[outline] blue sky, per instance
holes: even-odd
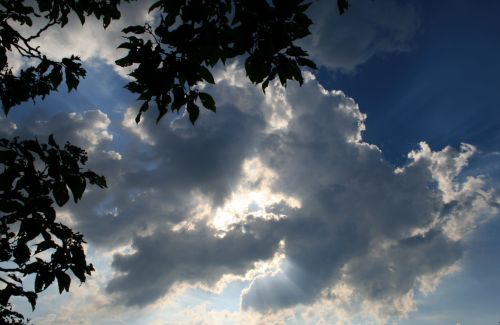
[[[500,149],[498,86],[500,82],[499,1],[354,1],[350,11],[338,18],[332,0],[315,2],[310,13],[315,23],[312,37],[302,42],[321,69],[301,87],[272,85],[266,95],[248,82],[237,63],[215,70],[217,85],[209,88],[218,104],[217,114],[204,111],[194,129],[182,114],[171,114],[156,126],[153,115],[137,126],[132,120],[139,105],[123,87],[126,73],[111,64],[121,53],[115,51],[122,26],[145,21],[144,4],[124,8],[124,20],[104,32],[91,20],[82,31],[78,24],[70,24],[65,32],[51,31],[43,42],[51,56],[81,52],[89,76],[69,95],[64,89],[42,101],[21,106],[1,121],[3,135],[36,135],[42,138],[53,132],[60,143],[68,140],[88,150],[90,167],[108,178],[108,191],[89,190],[81,203],[62,208],[59,215],[87,237],[89,255],[98,269],[87,285],[72,284],[71,293],[59,296],[54,288],[40,297],[39,306],[31,318],[38,324],[193,324],[494,324],[500,321],[498,292],[500,288],[498,196]],[[19,300],[18,306],[30,315],[26,304]],[[8,120],[17,124],[17,131],[8,127]]]
[[[322,71],[325,87],[341,89],[354,98],[368,115],[365,139],[380,146],[389,160],[400,163],[406,158],[406,154],[418,141],[425,140],[432,146],[439,148],[449,145],[457,145],[461,142],[471,143],[486,151],[495,151],[499,150],[498,111],[500,100],[497,93],[500,82],[500,62],[498,58],[500,47],[497,36],[500,31],[500,23],[496,15],[500,10],[500,4],[496,1],[483,1],[476,3],[465,1],[424,1],[418,3],[420,27],[413,40],[411,50],[395,54],[381,55],[360,66],[351,74],[341,74]]]

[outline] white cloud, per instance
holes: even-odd
[[[139,138],[143,142],[149,145],[154,145],[155,143],[152,138],[152,136],[148,132],[146,128],[142,127],[144,120],[140,121],[139,124],[135,122],[135,118],[137,114],[137,110],[131,107],[126,109],[122,122],[122,126],[127,130]]]

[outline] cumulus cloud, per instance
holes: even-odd
[[[349,10],[339,17],[336,6],[327,0],[322,0],[313,3],[309,12],[314,23],[311,29],[312,35],[303,41],[304,46],[310,53],[316,62],[328,68],[349,71],[366,62],[372,57],[393,52],[408,51],[412,46],[412,40],[419,27],[419,18],[416,4],[412,1],[404,2],[395,0],[383,1],[373,1],[369,0],[353,1]]]
[[[151,144],[124,122],[132,110],[126,112],[123,120],[111,122],[107,114],[100,111],[90,111],[80,114],[59,114],[42,122],[25,124],[32,133],[53,130],[90,150],[93,169],[106,175],[110,189],[103,195],[103,191],[89,191],[82,202],[71,207],[71,216],[76,228],[84,233],[90,244],[112,252],[118,248],[123,252],[114,254],[112,265],[115,272],[105,288],[117,304],[146,306],[173,292],[174,286],[182,284],[199,285],[205,288],[217,285],[229,273],[250,284],[241,294],[241,309],[253,312],[274,312],[302,305],[326,305],[342,296],[346,303],[358,302],[371,315],[403,315],[415,309],[414,294],[419,291],[427,293],[458,264],[466,248],[466,239],[476,224],[497,213],[498,196],[482,176],[461,175],[476,149],[465,144],[457,150],[448,147],[434,152],[425,143],[409,154],[408,164],[397,168],[386,162],[380,149],[362,141],[365,116],[353,100],[340,91],[325,91],[310,74],[302,87],[292,84],[285,90],[274,84],[265,95],[247,82],[242,74],[233,74],[227,79],[221,72],[219,84],[212,89],[218,105],[217,114],[204,110],[194,128],[184,115],[172,115],[157,126],[148,114],[141,126]],[[277,253],[281,254],[280,262],[269,270],[260,272],[257,266],[274,258]],[[108,131],[114,122],[123,129],[117,135]],[[340,288],[348,288],[353,295],[342,295]]]
[[[242,295],[242,308],[260,311],[273,311],[301,304],[312,304],[337,284],[344,283],[372,303],[391,302],[394,310],[404,313],[410,310],[413,292],[422,286],[422,279],[430,281],[459,261],[464,252],[466,235],[483,215],[494,215],[496,195],[480,177],[459,178],[475,149],[465,144],[460,150],[448,148],[435,152],[422,142],[420,149],[410,153],[408,164],[396,169],[385,161],[380,149],[361,140],[365,116],[354,101],[338,91],[327,92],[310,76],[303,87],[290,86],[286,91],[274,88],[266,95],[241,81],[222,79],[214,90],[219,106],[217,114],[204,111],[194,129],[183,116],[164,121],[159,127],[146,120],[142,127],[155,146],[144,145],[144,139],[131,131],[130,145],[107,171],[111,190],[103,197],[101,193],[90,193],[84,202],[74,207],[73,212],[79,227],[93,243],[106,247],[131,244],[130,253],[116,255],[112,265],[119,273],[108,284],[107,291],[123,304],[144,306],[167,294],[179,282],[212,286],[226,274],[244,275],[255,266],[255,262],[269,260],[283,246],[284,258],[278,271],[256,276]],[[274,109],[283,111],[284,106],[292,109],[275,124],[269,117]],[[254,193],[274,193],[282,199],[266,200]],[[248,166],[269,171],[251,176]]]

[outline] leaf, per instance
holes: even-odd
[[[127,27],[122,30],[123,33],[128,33],[141,34],[145,33],[146,30],[144,26],[137,25],[135,26],[131,26]]]
[[[212,74],[211,73],[206,67],[202,66],[201,65],[198,71],[201,78],[206,81],[212,84],[215,84],[215,81]]]
[[[348,0],[337,0],[337,7],[340,15],[342,15],[349,7],[349,5]]]
[[[117,48],[129,49],[130,50],[136,47],[137,46],[133,43],[131,42],[123,42],[125,43],[121,43]],[[120,60],[116,60],[115,63],[118,61]]]
[[[2,163],[11,162],[15,160],[17,156],[17,154],[15,151],[11,150],[7,150],[3,151],[4,150],[0,151],[0,163]]]
[[[60,271],[58,272],[56,272],[56,277],[58,284],[59,292],[61,295],[63,291],[69,292],[69,291],[71,280],[70,276],[64,272]]]
[[[76,175],[71,175],[67,176],[65,180],[66,180],[67,184],[71,191],[72,192],[75,203],[79,200],[81,199],[86,187],[86,182],[84,178]]]
[[[139,111],[139,112],[135,118],[135,122],[138,124],[139,123],[141,119],[142,113],[146,112],[149,108],[149,102],[147,101],[145,101],[142,105]]]
[[[262,84],[262,89],[265,94],[265,89],[268,87],[270,80],[269,76]]]
[[[56,214],[54,208],[50,206],[48,206],[40,209],[41,212],[43,212],[46,218],[50,223],[54,222],[55,218],[56,218]]]
[[[53,88],[55,88],[54,89],[58,87],[62,81],[63,77],[62,73],[62,69],[60,65],[55,65],[49,74],[48,76]]]
[[[71,265],[70,268],[73,273],[82,283],[85,282],[86,277],[85,274],[85,270],[84,266],[78,265],[74,264],[76,265]]]
[[[305,14],[303,13],[297,13],[295,16],[294,20],[303,28],[308,28],[312,23],[311,19]]]
[[[37,245],[37,250],[36,248],[35,254],[37,254],[44,251],[52,248],[56,248],[58,246],[51,240],[45,240]]]
[[[42,225],[38,220],[37,218],[26,218],[21,222],[20,233],[21,231],[24,235],[24,239],[28,241],[32,240],[33,239],[39,235],[42,230]]]
[[[59,147],[55,141],[53,134],[50,134],[48,139],[48,143],[52,146],[58,148],[59,148]]]
[[[29,260],[31,253],[29,247],[23,242],[18,242],[16,247],[14,250],[13,254],[17,264],[23,264]]]
[[[68,91],[69,92],[70,92],[74,89],[76,89],[79,83],[79,80],[72,71],[68,68],[66,68],[65,71],[65,78]]]
[[[37,273],[36,277],[35,278],[35,292],[41,292],[43,289],[44,283],[43,278],[41,273]]]
[[[307,56],[307,52],[302,49],[302,48],[295,46],[292,45],[287,49],[285,53],[288,55],[293,56]]]
[[[289,67],[291,70],[292,75],[293,79],[294,79],[299,82],[300,86],[301,85],[303,84],[303,80],[302,73],[300,69],[295,61],[291,60],[289,66]]]
[[[302,66],[306,66],[313,69],[317,69],[317,68],[316,64],[312,61],[308,59],[300,57],[299,56],[296,60],[297,63]]]
[[[44,58],[37,67],[37,71],[38,70],[40,74],[44,74],[47,71],[51,64],[50,61]]]
[[[33,311],[34,311],[36,304],[37,294],[35,292],[31,292],[31,291],[29,292],[25,292],[24,295],[28,300],[31,306]]]
[[[7,60],[6,51],[5,47],[0,47],[0,70],[3,70],[4,68],[7,64]]]
[[[162,1],[158,1],[156,2],[152,5],[150,7],[148,11],[149,12],[150,12],[159,7],[162,6]]]
[[[199,115],[199,107],[195,104],[192,102],[188,102],[187,105],[187,110],[189,114],[189,118],[192,124],[194,125]]]
[[[59,206],[63,206],[69,199],[69,196],[67,188],[65,184],[61,182],[56,182],[52,191],[54,198],[56,202]]]
[[[215,102],[212,96],[207,93],[201,92],[199,93],[199,97],[202,103],[205,108],[214,112],[216,112],[216,107]]]
[[[158,105],[158,109],[159,113],[157,117],[156,121],[157,125],[162,118],[168,111],[168,110],[165,105]]]
[[[78,17],[82,25],[84,25],[85,21],[85,16],[83,12],[81,11],[76,11]]]
[[[253,56],[248,57],[245,63],[245,69],[248,76],[251,81],[256,84],[262,82],[265,77],[267,77],[271,69],[271,65],[268,61],[263,58],[256,55],[251,55]]]
[[[120,59],[116,60],[115,61],[116,64],[122,67],[124,67],[131,66],[133,63],[129,56],[128,55]],[[131,44],[129,43],[124,43],[120,45],[119,48],[128,48],[124,46],[127,44]]]

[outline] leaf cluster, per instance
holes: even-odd
[[[51,92],[57,90],[64,77],[69,91],[76,89],[81,78],[85,77],[85,72],[78,57],[73,55],[60,61],[49,60],[37,47],[32,46],[32,41],[41,36],[41,34],[51,27],[56,25],[63,27],[67,24],[71,13],[75,13],[83,25],[86,17],[92,15],[103,21],[103,26],[107,27],[113,19],[119,19],[121,15],[119,10],[120,0],[109,0],[105,1],[93,0],[38,0],[34,1],[14,0],[0,0],[0,96],[3,110],[7,115],[11,108],[29,99],[33,100],[39,96],[43,98]],[[7,52],[16,52],[24,58],[33,64],[14,74],[8,63]],[[41,21],[45,24],[34,34],[30,36],[23,36],[15,26],[19,25],[32,27],[35,21]]]
[[[154,12],[158,18],[156,25],[132,26],[126,28],[122,31],[130,36],[119,47],[128,50],[127,55],[115,62],[122,67],[135,66],[134,71],[130,75],[134,80],[125,85],[127,89],[138,94],[138,100],[144,101],[136,117],[136,122],[140,121],[142,114],[148,110],[153,102],[158,110],[157,122],[170,110],[178,111],[185,106],[192,124],[198,119],[200,103],[207,109],[215,112],[216,106],[211,94],[199,91],[199,82],[216,83],[210,69],[220,62],[226,64],[227,60],[239,57],[245,58],[245,68],[248,78],[255,84],[261,84],[264,92],[270,81],[278,77],[282,85],[286,86],[288,80],[293,80],[303,83],[301,67],[316,69],[316,64],[307,58],[308,53],[294,42],[310,34],[309,28],[312,22],[305,12],[310,5],[302,0],[248,0],[158,0],[150,8],[150,12]],[[346,0],[338,0],[339,10],[343,12],[347,4]]]
[[[193,124],[198,118],[201,107],[216,112],[216,104],[212,96],[200,87],[200,83],[216,84],[212,72],[215,65],[239,58],[243,59],[247,77],[255,84],[261,84],[263,92],[272,80],[278,78],[284,87],[290,79],[303,84],[302,67],[317,69],[305,50],[294,43],[309,34],[312,22],[305,12],[311,3],[300,0],[157,0],[150,8],[157,18],[153,25],[131,26],[124,29],[125,42],[119,46],[129,52],[115,63],[123,67],[133,66],[132,81],[125,86],[143,102],[135,120],[139,122],[143,113],[154,105],[158,111],[157,122],[169,111],[178,111],[185,107]],[[62,206],[72,197],[75,202],[80,200],[88,184],[106,187],[105,178],[82,168],[87,159],[85,151],[68,143],[61,149],[51,135],[47,144],[41,144],[36,140],[0,139],[0,283],[0,321],[4,324],[26,324],[23,315],[13,310],[10,299],[16,296],[26,298],[34,309],[38,295],[56,281],[60,292],[69,291],[71,280],[70,271],[83,283],[93,270],[93,266],[87,263],[83,248],[85,242],[82,235],[57,221],[54,205]],[[49,58],[32,42],[53,26],[64,28],[73,14],[84,24],[89,15],[101,20],[105,29],[113,19],[120,19],[120,0],[0,0],[0,99],[5,115],[13,107],[25,101],[43,97],[58,89],[64,79],[69,92],[75,89],[86,73],[78,56],[73,55],[58,62]],[[8,59],[9,53],[16,53],[25,59],[25,66],[18,72],[14,73]],[[31,27],[37,31],[28,37],[19,32],[18,25]],[[348,0],[337,0],[337,7],[341,15],[349,6]],[[34,276],[34,290],[26,290],[24,284],[28,276]],[[44,24],[38,28],[32,27],[39,23]]]
[[[4,287],[0,291],[0,313],[3,321],[16,315],[9,305],[10,297],[17,296],[26,298],[34,310],[38,293],[46,289],[56,280],[60,292],[69,290],[71,278],[68,272],[72,272],[80,282],[84,282],[94,269],[92,265],[87,263],[83,247],[84,241],[82,234],[74,231],[56,219],[56,212],[53,206],[54,202],[59,206],[63,206],[69,199],[71,194],[75,202],[80,200],[88,183],[102,188],[106,187],[105,179],[91,171],[80,168],[87,162],[87,156],[85,151],[68,143],[61,149],[51,134],[48,144],[41,144],[36,140],[0,139],[0,164],[2,172],[0,174],[0,280]],[[24,290],[23,278],[34,276],[34,291]]]

